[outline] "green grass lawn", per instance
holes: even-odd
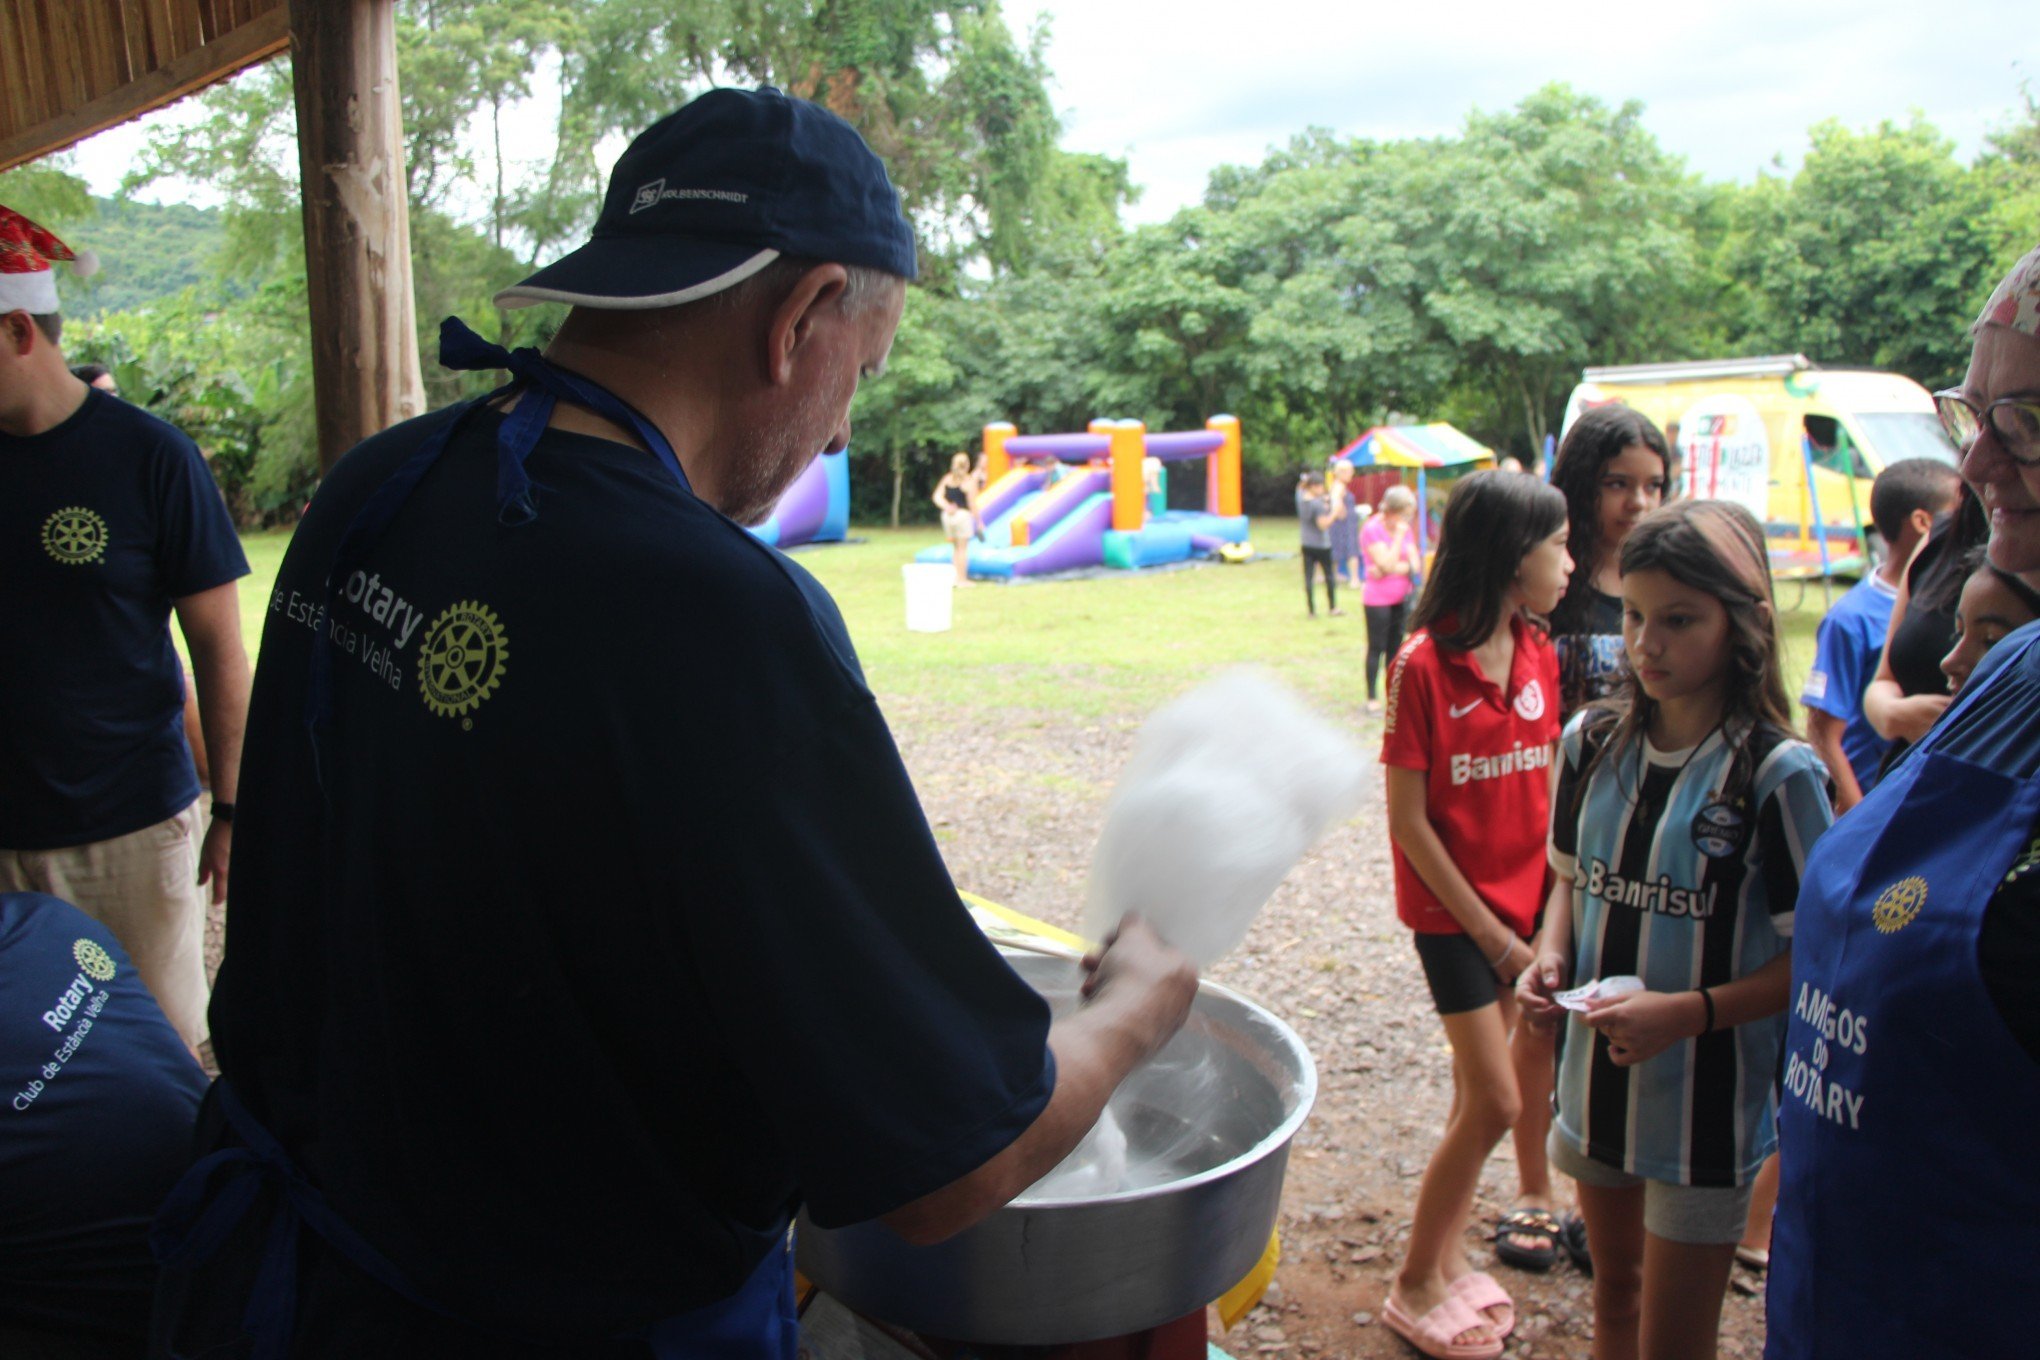
[[[941,723],[946,713],[964,721],[992,710],[1029,724],[1135,718],[1223,666],[1250,662],[1266,666],[1330,712],[1352,718],[1364,694],[1365,629],[1356,598],[1345,617],[1310,619],[1304,611],[1293,519],[1256,519],[1253,540],[1261,551],[1288,554],[1280,560],[1013,585],[984,583],[954,595],[954,628],[938,635],[905,630],[902,567],[918,549],[941,542],[936,529],[854,529],[863,542],[798,550],[795,558],[826,585],[841,607],[874,689],[904,719]],[[253,533],[242,539],[253,569],[241,596],[245,636],[255,652],[289,531]],[[1795,697],[1812,657],[1814,633],[1824,607],[1819,586],[1779,591],[1789,685]]]

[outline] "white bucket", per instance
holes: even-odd
[[[914,563],[903,566],[906,602],[906,628],[911,631],[942,632],[951,629],[954,568],[947,564]]]

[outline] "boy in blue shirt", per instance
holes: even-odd
[[[1914,458],[1892,463],[1874,480],[1870,516],[1889,548],[1883,563],[1843,596],[1823,619],[1818,631],[1816,656],[1800,698],[1807,711],[1808,740],[1822,757],[1834,781],[1838,814],[1859,802],[1874,782],[1889,744],[1870,725],[1861,702],[1884,645],[1898,587],[1918,545],[1924,540],[1936,518],[1953,508],[1960,484],[1955,467],[1931,458]]]

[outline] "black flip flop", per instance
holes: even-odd
[[[1520,1208],[1511,1211],[1500,1220],[1493,1238],[1496,1258],[1504,1264],[1535,1273],[1549,1272],[1557,1262],[1562,1230],[1560,1223],[1548,1209]],[[1542,1239],[1537,1247],[1527,1247],[1513,1240],[1518,1237],[1531,1237]]]
[[[1591,1277],[1593,1270],[1585,1222],[1579,1214],[1566,1214],[1558,1235],[1558,1240],[1575,1266],[1584,1273]]]

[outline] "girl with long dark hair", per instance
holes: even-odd
[[[1566,498],[1573,554],[1578,567],[1550,621],[1561,669],[1561,706],[1565,717],[1612,690],[1623,669],[1619,555],[1629,533],[1644,515],[1657,508],[1665,496],[1670,455],[1666,438],[1648,418],[1625,405],[1611,404],[1586,409],[1567,433],[1554,461],[1551,482]]]
[[[1453,1054],[1454,1094],[1451,1117],[1420,1185],[1408,1250],[1383,1309],[1384,1323],[1429,1356],[1492,1360],[1514,1323],[1514,1303],[1490,1275],[1474,1271],[1464,1251],[1464,1232],[1482,1165],[1519,1115],[1521,1100],[1510,1056],[1509,1032],[1516,1019],[1510,984],[1531,959],[1529,943],[1545,883],[1543,820],[1549,810],[1550,765],[1558,732],[1556,660],[1538,619],[1558,602],[1571,570],[1564,499],[1539,480],[1517,474],[1484,471],[1460,480],[1446,507],[1439,550],[1413,619],[1414,631],[1390,667],[1383,749],[1399,918],[1408,926]]]
[[[1549,621],[1560,671],[1559,704],[1562,723],[1586,703],[1610,693],[1624,673],[1619,559],[1623,544],[1638,521],[1661,503],[1666,491],[1670,456],[1667,439],[1647,417],[1624,405],[1611,404],[1586,409],[1567,432],[1553,463],[1551,483],[1566,499],[1571,551],[1578,565]],[[1557,1217],[1545,1144],[1550,1124],[1550,1085],[1554,1061],[1551,1033],[1520,1025],[1511,1043],[1525,1110],[1513,1131],[1519,1189],[1515,1205],[1499,1224],[1494,1238],[1498,1259],[1519,1268],[1540,1272],[1552,1268],[1561,1244],[1578,1265],[1590,1268],[1591,1258],[1583,1221],[1576,1213]]]

